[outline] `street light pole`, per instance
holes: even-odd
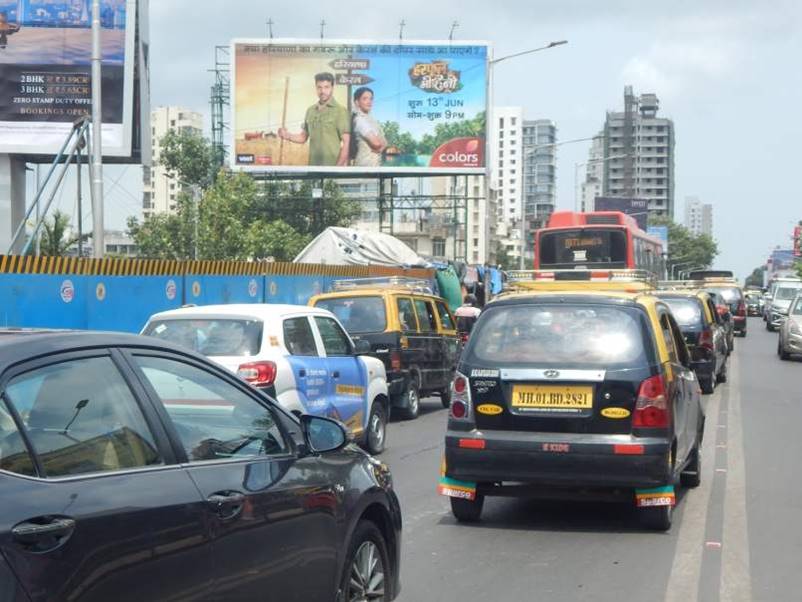
[[[101,18],[101,11],[100,0],[92,0],[92,67],[91,71],[92,113],[92,161],[93,165],[92,182],[93,241],[93,257],[102,258],[104,253],[103,177],[102,168],[102,97],[101,93],[102,75]]]
[[[492,91],[492,83],[493,67],[500,62],[567,44],[568,40],[560,40],[558,41],[553,41],[544,46],[531,49],[503,56],[499,58],[488,60],[487,64],[488,72],[488,85],[489,91]],[[490,202],[490,175],[492,167],[486,170],[484,191],[486,204]],[[492,116],[492,101],[489,97],[488,107],[487,124],[487,131],[489,132],[494,123]],[[520,268],[524,269],[524,241],[522,237],[520,241]],[[524,210],[525,206],[522,196],[520,209],[521,229],[523,232],[525,223],[524,216]],[[486,157],[489,157],[489,153],[486,153]],[[497,215],[492,218],[498,219]]]

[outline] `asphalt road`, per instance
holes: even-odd
[[[404,517],[401,602],[560,600],[665,601],[675,602],[756,600],[778,602],[802,601],[802,361],[781,362],[776,354],[777,334],[766,332],[760,318],[750,318],[748,338],[738,339],[729,369],[730,381],[705,398],[707,414],[702,486],[692,491],[680,490],[672,529],[667,533],[646,532],[639,526],[634,508],[621,504],[565,503],[487,498],[482,520],[478,525],[458,525],[451,515],[447,499],[435,493],[446,415],[437,399],[424,401],[421,416],[413,422],[393,421],[388,430],[388,449],[381,458],[391,466]]]

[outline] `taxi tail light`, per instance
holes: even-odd
[[[714,345],[712,331],[708,330],[703,330],[701,333],[699,343],[700,347],[711,350],[714,350]]]
[[[644,380],[640,385],[632,421],[632,427],[649,428],[668,428],[670,424],[670,411],[665,380],[663,375],[657,375]]]
[[[392,371],[400,371],[402,363],[401,358],[401,353],[398,351],[392,351],[390,355],[390,363]]]
[[[742,300],[738,306],[736,315],[739,317],[746,317],[746,307]]]
[[[268,386],[274,384],[277,373],[277,367],[275,363],[271,361],[263,361],[261,362],[253,362],[240,365],[237,371],[237,375],[244,380],[254,386]]]
[[[450,406],[450,417],[459,420],[469,420],[471,417],[471,406],[469,381],[467,377],[458,372],[455,377],[452,383],[452,398]]]

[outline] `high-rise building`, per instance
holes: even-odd
[[[684,225],[693,235],[697,236],[704,234],[712,236],[713,232],[713,206],[710,204],[705,204],[700,201],[698,197],[691,196],[685,198],[685,218]]]
[[[534,230],[543,227],[556,207],[556,147],[557,129],[553,121],[545,119],[539,120],[524,120],[523,125],[523,200],[525,225],[524,252],[527,265],[531,264],[534,258]]]
[[[520,258],[522,246],[521,231],[523,215],[523,184],[524,166],[523,133],[524,120],[522,107],[493,107],[492,120],[488,125],[490,182],[489,187],[496,199],[497,215],[497,231],[500,243],[510,258]]]
[[[576,211],[584,212],[593,210],[596,197],[603,196],[605,171],[604,168],[604,136],[602,131],[593,141],[589,152],[588,161],[584,164],[577,164],[575,176],[575,187],[576,182],[579,178],[579,169],[584,166],[585,168],[585,178],[581,185],[581,189],[574,192],[578,195],[576,201]]]
[[[608,112],[604,128],[603,196],[639,198],[648,199],[649,214],[674,216],[674,152],[675,136],[673,120],[656,116],[660,105],[657,96],[652,93],[635,96],[631,86],[626,86],[624,96],[624,110],[619,112]]]
[[[151,112],[151,138],[153,142],[153,165],[143,167],[143,214],[146,218],[155,214],[176,211],[176,194],[183,189],[184,185],[175,178],[169,177],[164,167],[159,164],[161,139],[171,130],[201,135],[203,130],[203,118],[202,114],[180,107],[159,107]]]

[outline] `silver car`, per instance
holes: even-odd
[[[778,354],[782,360],[789,360],[792,354],[798,354],[802,355],[802,294],[799,294],[792,302],[789,308],[788,315],[781,325],[780,330],[778,346]]]

